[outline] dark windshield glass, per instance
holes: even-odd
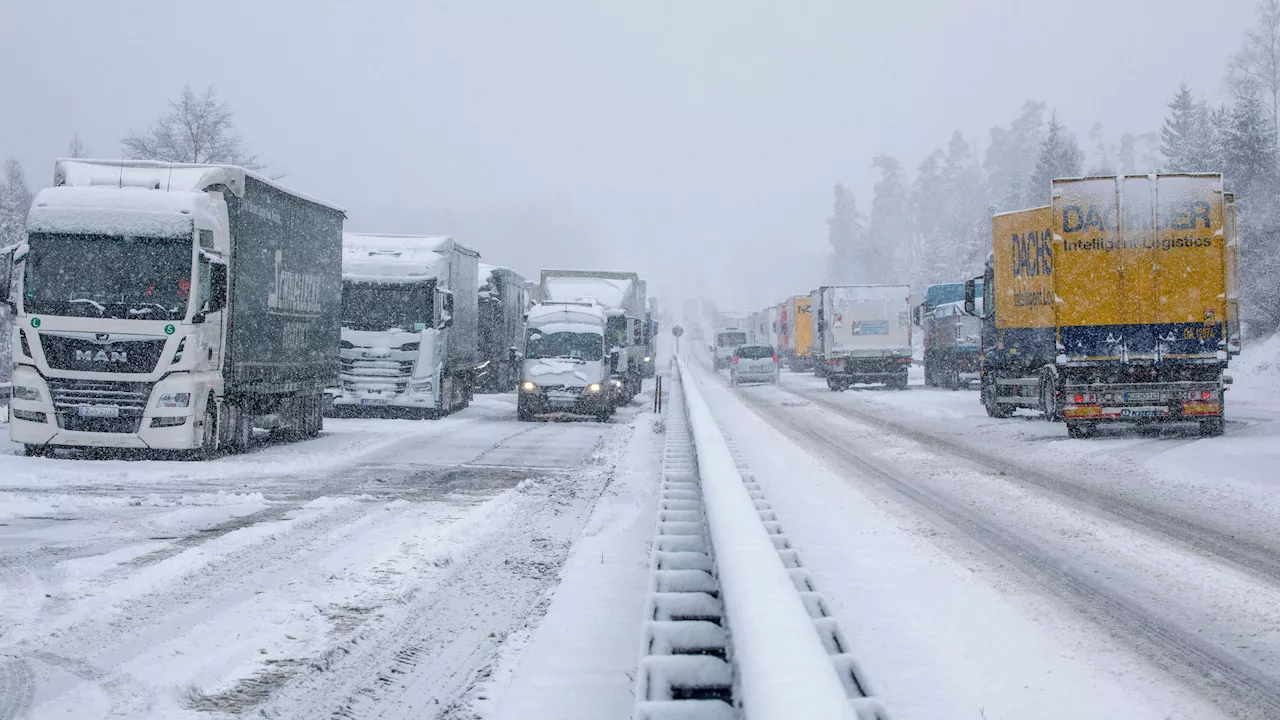
[[[765,345],[745,345],[738,348],[736,353],[739,357],[747,359],[757,359],[772,358],[775,354],[774,350],[771,346]]]
[[[593,333],[562,332],[544,333],[537,329],[529,329],[527,334],[526,357],[530,359],[541,359],[554,358],[598,361],[603,358],[603,336]]]
[[[745,343],[747,339],[745,332],[727,332],[727,333],[717,333],[717,342],[718,346],[723,348],[728,347],[735,347]]]
[[[192,239],[124,236],[52,234],[34,233],[29,238],[30,249],[25,262],[24,304],[25,312],[69,316],[178,320],[185,317],[191,292]]]
[[[408,332],[432,328],[434,311],[434,283],[390,284],[354,282],[343,282],[342,303],[342,325],[348,329],[368,331],[382,331],[398,329]]]
[[[613,315],[607,318],[606,326],[606,330],[611,347],[624,347],[628,345],[627,330],[627,321],[625,316],[619,315]]]

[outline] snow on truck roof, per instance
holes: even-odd
[[[132,235],[150,237],[175,237],[190,236],[194,222],[205,228],[215,227],[219,221],[210,206],[207,196],[200,192],[186,191],[159,192],[139,187],[94,187],[63,186],[43,189],[37,193],[28,216],[28,232],[119,235]]]
[[[631,279],[620,279],[595,277],[553,276],[543,278],[542,284],[548,301],[565,301],[594,300],[607,307],[622,307],[626,298],[631,292],[635,281]]]
[[[402,282],[424,279],[436,276],[442,263],[446,263],[446,253],[459,245],[448,235],[427,236],[343,233],[343,274],[345,278],[386,282]]]
[[[606,313],[604,308],[599,305],[590,303],[557,303],[553,302],[533,305],[529,310],[526,321],[531,324],[547,324],[551,323],[604,325],[606,318]]]
[[[162,190],[167,192],[180,191],[202,193],[209,188],[221,185],[227,187],[236,197],[243,197],[245,192],[245,179],[249,178],[300,199],[345,214],[343,208],[285,187],[266,177],[245,168],[229,165],[171,163],[139,160],[65,159],[55,161],[54,186],[95,187],[129,187],[142,188],[152,191]]]

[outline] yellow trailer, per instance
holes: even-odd
[[[1052,207],[1054,308],[1059,366],[1065,370],[1064,415],[1073,438],[1090,434],[1099,421],[1197,421],[1206,436],[1223,432],[1222,395],[1224,370],[1228,360],[1228,230],[1221,174],[1167,174],[1053,180]]]

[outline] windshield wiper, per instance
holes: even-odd
[[[82,303],[92,305],[101,315],[105,313],[105,306],[91,299],[83,298],[78,299],[73,299],[67,302],[73,304]]]
[[[140,315],[150,313],[157,309],[161,312],[168,315],[174,312],[159,303],[141,303],[142,307],[130,307],[127,312],[130,315]]]

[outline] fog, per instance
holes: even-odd
[[[5,4],[0,11],[0,156],[16,155],[34,183],[45,184],[73,134],[79,133],[93,156],[118,157],[120,137],[153,121],[185,84],[214,85],[236,112],[238,129],[264,164],[286,184],[348,208],[348,230],[449,234],[481,250],[486,260],[534,276],[540,267],[601,267],[640,270],[654,295],[674,294],[699,284],[726,302],[756,308],[821,281],[834,182],[851,185],[864,212],[870,203],[872,155],[897,154],[908,169],[960,129],[981,154],[990,126],[1008,124],[1028,97],[1045,101],[1082,140],[1095,120],[1113,134],[1159,130],[1168,100],[1182,79],[1216,102],[1224,92],[1222,70],[1253,15],[1253,1],[1087,0],[1074,3],[978,2],[480,2],[384,3],[328,8],[305,2],[123,3],[67,1]]]

